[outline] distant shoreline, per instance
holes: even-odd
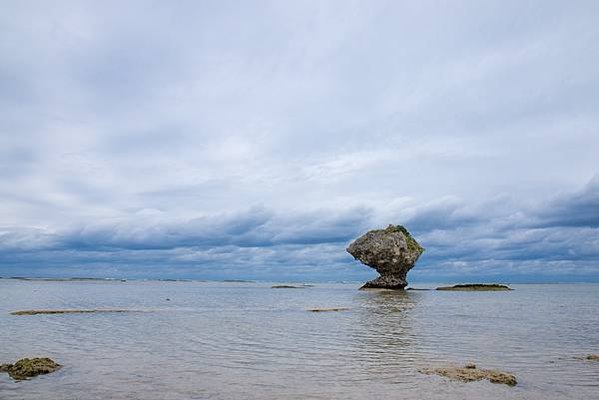
[[[36,277],[14,276],[0,276],[0,280],[32,281],[33,282],[125,282],[129,281],[136,282],[201,282],[208,283],[212,282],[217,283],[262,283],[266,284],[279,283],[309,283],[332,284],[362,284],[361,280],[334,280],[324,281],[285,279],[279,280],[223,279],[212,279],[158,278],[125,278],[103,277]],[[599,284],[599,282],[579,281],[556,281],[544,282],[522,281],[501,281],[501,283],[512,285],[532,284],[547,285],[572,284]],[[459,284],[464,282],[449,280],[446,281],[440,280],[439,281],[415,282],[409,286],[414,290],[419,290],[418,286],[437,284]],[[478,282],[483,283],[496,283],[500,281],[491,281],[483,279]]]
[[[113,282],[140,281],[174,282],[225,282],[248,283],[254,283],[257,281],[231,279],[217,280],[187,279],[157,278],[112,278],[108,277],[104,278],[90,277],[72,277],[68,278],[64,277],[57,278],[51,277],[21,277],[17,276],[15,277],[0,277],[0,279],[12,280],[29,281],[63,282],[76,281],[90,281]]]

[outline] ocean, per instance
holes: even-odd
[[[95,281],[33,281],[0,279],[0,363],[8,363],[24,357],[50,357],[64,366],[56,372],[16,383],[5,373],[0,374],[0,399],[161,399],[446,399],[599,399],[599,362],[580,359],[589,354],[599,354],[599,284],[514,284],[510,292],[360,291],[357,283],[322,284],[296,289],[271,289],[271,283],[237,282]],[[481,368],[497,369],[515,374],[519,384],[513,387],[484,381],[465,383],[420,373],[418,369],[462,365],[471,361]],[[31,309],[97,309],[127,309],[133,312],[113,313],[46,315],[10,315],[13,311]],[[317,307],[343,307],[347,310],[315,313],[306,310]],[[414,286],[431,289],[436,284]]]

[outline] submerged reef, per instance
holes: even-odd
[[[63,310],[24,310],[11,312],[12,315],[37,315],[41,314],[45,315],[62,314],[77,314],[100,313],[121,313],[130,312],[133,310],[119,309],[82,309],[80,310],[67,309]]]
[[[424,252],[424,248],[413,238],[406,228],[400,225],[390,225],[385,229],[371,230],[355,240],[349,246],[347,250],[354,258],[377,271],[381,276],[364,284],[361,289],[375,288],[388,289],[404,289],[407,284],[406,276],[408,272],[414,265],[420,256]]]
[[[271,286],[272,289],[297,289],[310,288],[315,286],[312,284],[303,283],[301,284],[276,284]]]

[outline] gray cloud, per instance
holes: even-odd
[[[343,279],[371,272],[357,269],[343,251],[346,243],[363,230],[393,222],[406,223],[428,248],[418,273],[428,279],[465,274],[480,276],[596,275],[597,185],[597,155],[599,151],[599,54],[593,50],[599,40],[599,7],[595,1],[502,1],[443,3],[432,1],[162,2],[6,1],[0,21],[0,274],[110,274],[216,276],[242,274],[276,277],[283,272],[297,276]]]
[[[542,211],[537,214],[538,222],[537,224],[542,227],[584,227],[599,228],[599,175],[589,182],[583,190],[577,193],[568,195],[563,195],[551,202],[548,208]]]
[[[39,229],[4,228],[0,235],[0,261],[6,271],[18,271],[26,268],[29,273],[53,273],[54,269],[104,276],[162,276],[213,278],[221,276],[266,279],[361,279],[372,273],[345,253],[347,243],[381,219],[389,220],[389,215],[377,215],[374,209],[359,208],[342,211],[322,210],[309,213],[301,212],[280,213],[262,208],[253,208],[242,212],[214,215],[186,220],[171,221],[164,213],[148,210],[120,221],[107,221],[55,232]],[[569,196],[561,195],[543,205],[514,214],[506,214],[491,203],[466,213],[464,204],[454,199],[414,207],[408,211],[412,216],[403,222],[416,228],[414,233],[427,250],[412,275],[417,279],[481,277],[509,280],[524,279],[528,277],[563,279],[592,279],[599,271],[599,227],[546,224],[542,227],[529,224],[542,215],[549,221],[578,217],[576,206],[595,197],[593,180],[584,191]],[[564,209],[572,210],[569,216],[564,213]]]

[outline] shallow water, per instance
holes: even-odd
[[[599,352],[599,285],[515,285],[512,292],[358,291],[356,284],[321,284],[305,289],[271,289],[269,284],[247,283],[165,282],[43,282],[0,279],[0,362],[10,362],[26,356],[49,356],[65,366],[58,372],[17,383],[0,373],[0,399],[365,399],[593,399],[599,392],[599,362],[581,361],[574,357]],[[462,364],[474,361],[480,368],[496,368],[516,374],[519,382],[516,387],[481,382],[461,383],[418,373],[419,368]],[[38,308],[95,308],[134,309],[140,312],[117,313],[13,316],[11,311]],[[350,307],[348,311],[313,313],[305,310],[316,307]]]

